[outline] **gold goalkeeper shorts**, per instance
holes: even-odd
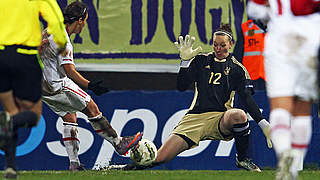
[[[225,112],[205,112],[207,113],[195,114],[186,114],[173,131],[172,134],[177,134],[185,136],[191,140],[196,144],[192,147],[194,147],[198,146],[200,141],[205,140],[221,140],[228,141],[232,139],[234,139],[233,138],[232,134],[225,136],[224,136],[220,133],[219,128],[218,129],[220,119],[222,118]]]

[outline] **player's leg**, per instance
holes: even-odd
[[[209,132],[205,132],[204,129],[209,129],[207,126],[210,123],[213,125],[209,126],[214,128],[213,122],[216,116],[222,117],[222,113],[213,114],[206,113],[201,114],[186,114],[183,118],[175,128],[164,144],[159,148],[156,159],[152,164],[148,166],[144,166],[133,164],[128,164],[123,167],[115,168],[110,169],[133,170],[141,170],[154,167],[163,163],[166,163],[170,161],[180,153],[195,146],[199,143],[202,134],[210,133],[210,136],[212,132],[209,130]]]
[[[132,136],[122,137],[119,136],[110,124],[108,120],[103,116],[95,102],[91,99],[84,110],[83,108],[82,112],[88,116],[89,121],[96,133],[100,135],[101,137],[105,139],[113,145],[118,154],[123,155],[127,153],[129,149],[130,149],[137,145],[139,141],[140,141],[142,137],[142,133],[138,132],[138,133]]]
[[[296,161],[296,159],[303,159],[306,153],[309,144],[311,139],[312,131],[312,121],[311,112],[312,102],[317,99],[318,95],[318,88],[317,81],[318,77],[317,73],[318,69],[316,68],[318,63],[315,57],[318,55],[319,46],[320,38],[320,34],[318,30],[317,32],[318,41],[314,41],[313,36],[308,36],[307,34],[308,40],[303,42],[304,44],[300,51],[301,55],[299,58],[302,64],[296,68],[299,69],[299,76],[297,80],[297,84],[295,90],[295,94],[296,98],[294,99],[293,116],[291,123],[291,135],[292,141],[291,146],[294,153],[297,154],[298,158],[294,157],[294,164]],[[302,169],[302,161],[299,169]],[[311,22],[312,26],[315,24]],[[296,171],[292,173],[298,173]],[[310,30],[315,31],[316,30]]]
[[[292,165],[293,159],[293,155],[291,151],[291,130],[290,126],[292,118],[293,102],[293,97],[277,97],[275,98],[270,98],[270,103],[271,109],[269,119],[270,119],[271,133],[271,141],[272,139],[274,149],[278,158],[278,170],[276,174],[276,180],[279,180],[291,177],[289,170]]]
[[[5,112],[1,112],[0,117],[1,134],[0,138],[1,144],[1,148],[5,153],[5,178],[15,178],[17,177],[16,166],[16,155],[15,157],[16,149],[16,145],[17,141],[11,139],[16,139],[16,133],[14,133],[12,125],[12,122],[10,118],[10,114],[8,113],[11,108],[11,113],[15,113],[15,115],[18,111],[17,107],[15,106],[13,98],[12,91],[1,93],[0,94],[0,101],[2,106]]]
[[[20,65],[16,67],[15,72],[17,74],[16,78],[12,81],[13,90],[15,98],[15,101],[21,113],[23,113],[26,111],[30,111],[24,115],[20,118],[25,117],[25,122],[21,121],[16,123],[18,127],[32,127],[36,125],[40,119],[42,111],[42,103],[41,99],[42,95],[42,71],[36,54],[31,55],[21,54],[17,53],[17,57],[16,58],[20,59],[19,64]],[[27,118],[32,116],[34,119],[28,121]],[[12,121],[18,121],[14,117]],[[36,113],[36,119],[35,116],[30,114]]]
[[[0,101],[4,111],[8,112],[11,116],[17,114],[19,111],[18,107],[16,106],[15,99],[13,95],[13,92],[11,91],[8,91],[4,92],[0,92]]]
[[[32,111],[32,107],[40,101],[41,93],[41,70],[35,55],[23,55],[16,53],[17,54],[11,53],[12,57],[8,58],[4,57],[4,61],[6,60],[10,60],[9,64],[16,63],[20,66],[15,66],[14,75],[10,74],[8,71],[12,72],[8,67],[3,70],[1,68],[1,77],[5,79],[1,79],[2,85],[0,89],[0,100],[3,107],[5,111],[9,112],[11,118],[8,118],[7,115],[3,116],[6,119],[11,119],[10,123],[12,127],[12,135],[7,140],[6,147],[4,148],[6,160],[6,168],[4,176],[6,178],[17,178],[15,158],[17,141],[18,139],[17,131],[19,127],[30,127],[34,126],[37,122],[39,117],[36,113]],[[20,104],[20,99],[22,99],[28,103],[26,108],[21,102]],[[35,110],[39,110],[41,115],[41,104],[39,108],[35,108]],[[13,62],[16,60],[23,60],[20,62]]]
[[[290,170],[294,178],[298,176],[298,171],[303,169],[303,160],[305,155],[307,151],[308,146],[310,142],[312,134],[312,117],[310,116],[311,110],[311,102],[309,101],[305,101],[298,99],[295,102],[293,113],[293,117],[291,123],[291,136],[292,142],[291,146],[293,155],[294,157],[293,161],[293,165],[291,166]]]
[[[82,112],[88,116],[88,120],[89,120],[96,133],[98,134],[109,142],[114,145],[118,144],[120,142],[120,138],[116,132],[112,127],[106,118],[106,117],[103,116],[95,102],[91,99],[90,100],[87,105],[82,111]]]
[[[150,168],[152,168],[161,164],[169,162],[179,154],[184,151],[188,149],[195,144],[194,142],[185,136],[178,134],[174,134],[173,132],[166,141],[159,149],[157,153],[157,157],[151,165],[143,166],[145,165],[130,164],[114,166],[109,167],[106,169],[115,170],[142,170]]]
[[[4,148],[6,160],[6,168],[4,177],[7,178],[15,178],[17,177],[16,166],[16,148],[18,141],[18,128],[30,128],[36,125],[38,121],[39,118],[38,118],[37,114],[30,110],[26,110],[18,113],[12,116],[11,117],[10,125],[12,130],[12,135],[9,136],[5,148]],[[41,110],[41,101],[40,101],[36,103],[35,107],[40,107]],[[8,119],[10,119],[10,115],[8,113]],[[4,103],[7,104],[8,102]],[[6,107],[5,104],[4,107]]]
[[[159,148],[157,156],[153,164],[157,164],[167,163],[177,156],[177,155],[186,150],[190,148],[190,147],[186,140],[187,137],[175,134],[171,134],[164,144]]]
[[[14,129],[16,129],[22,127],[33,127],[37,123],[41,113],[41,106],[42,104],[40,100],[36,103],[30,102],[27,103],[32,104],[32,108],[26,108],[23,105],[24,108],[19,108],[22,107],[22,104],[21,104],[16,101],[21,101],[16,98],[16,100],[15,101],[13,96],[12,91],[7,91],[9,92],[0,93],[0,98],[1,104],[4,110],[5,111],[9,113],[12,118],[12,121]],[[19,107],[18,109],[17,104]]]
[[[41,99],[35,102],[25,101],[27,100],[21,100],[18,98],[16,98],[16,101],[20,110],[19,114],[16,114],[16,115],[12,117],[13,123],[15,128],[26,127],[24,128],[29,128],[33,127],[37,125],[40,119],[42,111],[42,103]]]
[[[248,157],[249,138],[250,132],[249,123],[247,119],[247,117],[244,111],[239,109],[231,109],[226,111],[221,119],[219,124],[220,130],[222,134],[227,135],[231,134],[234,136],[237,153],[236,162],[237,167],[246,169],[247,170],[252,171],[256,171],[260,172],[261,171],[259,167],[252,162]]]
[[[195,143],[191,140],[185,136],[178,134],[176,134],[172,133],[163,145],[159,148],[156,159],[155,160],[151,165],[146,166],[134,164],[127,164],[123,166],[117,166],[109,168],[109,169],[118,170],[142,170],[154,167],[164,163],[167,163],[177,156],[177,155],[195,145]]]
[[[52,110],[63,119],[63,126],[62,139],[66,149],[70,163],[69,170],[74,171],[85,170],[81,164],[78,155],[79,147],[79,143],[77,125],[78,127],[76,113],[86,107],[87,103],[90,99],[90,96],[80,89],[74,82],[69,79],[66,79],[63,87],[61,92],[53,95],[43,95],[43,100],[50,108]]]
[[[303,166],[303,159],[306,153],[309,144],[311,139],[312,129],[312,123],[311,110],[312,100],[316,99],[318,94],[316,81],[317,77],[317,73],[315,69],[305,65],[304,69],[299,77],[299,81],[301,86],[296,90],[296,98],[294,99],[293,116],[291,123],[291,142],[292,140],[291,146],[294,158],[293,163],[290,169],[291,174],[295,177],[299,176],[298,175],[298,170],[302,170]]]
[[[276,29],[274,29],[265,39],[265,71],[267,82],[267,93],[270,104],[270,111],[269,120],[271,128],[270,136],[278,159],[278,170],[276,176],[276,180],[291,177],[289,170],[292,164],[293,157],[291,151],[291,134],[290,125],[292,117],[294,97],[294,87],[300,84],[296,81],[298,77],[298,72],[295,67],[293,60],[288,58],[288,55],[292,57],[294,52],[284,43],[291,40],[287,39],[287,35]]]
[[[290,149],[291,147],[291,136],[290,125],[292,117],[293,105],[294,98],[289,96],[287,97],[280,97],[270,98],[270,104],[271,108],[270,115],[271,135],[271,139],[274,145],[274,148],[278,156],[282,153]]]
[[[77,125],[78,127],[76,113],[66,113],[62,118],[64,122],[63,123],[63,142],[65,146],[69,159],[70,163],[69,170],[73,171],[84,170],[85,170],[81,164],[78,155],[79,147],[79,143]]]

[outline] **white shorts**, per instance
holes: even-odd
[[[310,19],[297,18],[293,21],[286,18],[278,18],[277,21],[269,23],[268,26],[269,30],[265,40],[265,50],[264,54],[265,58],[264,63],[265,61],[266,84],[268,97],[272,98],[277,97],[296,96],[306,101],[317,99],[318,92],[317,83],[317,55],[320,42],[320,16],[310,16]]]
[[[49,96],[43,96],[43,101],[57,114],[62,117],[66,115],[68,113],[73,113],[82,111],[87,105],[90,101],[91,97],[76,84],[71,80],[67,78],[64,82],[64,84],[62,90],[57,94]]]

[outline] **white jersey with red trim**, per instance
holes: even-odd
[[[310,15],[315,13],[320,12],[320,0],[250,0],[248,4],[248,15],[253,18],[260,18],[261,20],[262,13],[265,17],[266,13],[265,10],[262,10],[266,7],[270,7],[270,11],[268,12],[270,17],[273,18],[280,16],[303,16]]]
[[[319,0],[269,0],[270,7],[271,9],[271,13],[275,16],[280,16],[284,15],[284,16],[288,15],[293,16],[301,16],[310,15],[319,11]]]
[[[73,47],[67,34],[66,55],[62,56],[57,53],[57,44],[53,40],[53,35],[49,36],[45,30],[43,34],[43,39],[47,39],[49,42],[41,46],[40,56],[44,65],[43,74],[43,101],[57,114],[62,117],[69,113],[73,113],[81,111],[85,108],[92,98],[74,82],[68,77],[62,65],[69,64],[74,64],[73,53]]]
[[[251,5],[248,4],[248,16],[252,17],[253,12],[259,15],[260,7],[265,7],[268,15],[270,19],[267,26],[268,33],[265,39],[264,61],[265,65],[265,72],[267,84],[267,90],[268,96],[272,98],[277,97],[297,96],[307,101],[316,99],[318,94],[316,86],[317,63],[316,59],[320,42],[320,21],[319,4],[320,0],[269,0],[269,7],[264,0],[250,0]]]
[[[49,43],[45,45],[42,49],[40,53],[40,57],[42,61],[44,66],[43,73],[43,90],[45,94],[54,94],[62,89],[64,82],[67,77],[67,76],[64,69],[62,65],[67,64],[73,64],[74,66],[73,51],[73,47],[70,41],[69,37],[66,32],[67,39],[66,50],[67,54],[64,56],[57,54],[57,45],[53,40],[53,36],[51,35],[47,38]],[[46,35],[43,36],[46,37]]]
[[[51,95],[43,95],[43,101],[57,114],[62,117],[66,115],[68,113],[75,113],[83,110],[87,105],[90,101],[91,99],[90,95],[89,95],[70,79],[68,78],[67,78],[63,81],[63,85],[62,90],[55,94]]]

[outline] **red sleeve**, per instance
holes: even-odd
[[[291,0],[291,10],[293,14],[297,16],[302,15],[306,15],[314,13],[318,11],[319,11],[320,2],[319,1],[309,0]]]
[[[262,5],[266,4],[266,1],[268,0],[252,0],[254,3]]]

